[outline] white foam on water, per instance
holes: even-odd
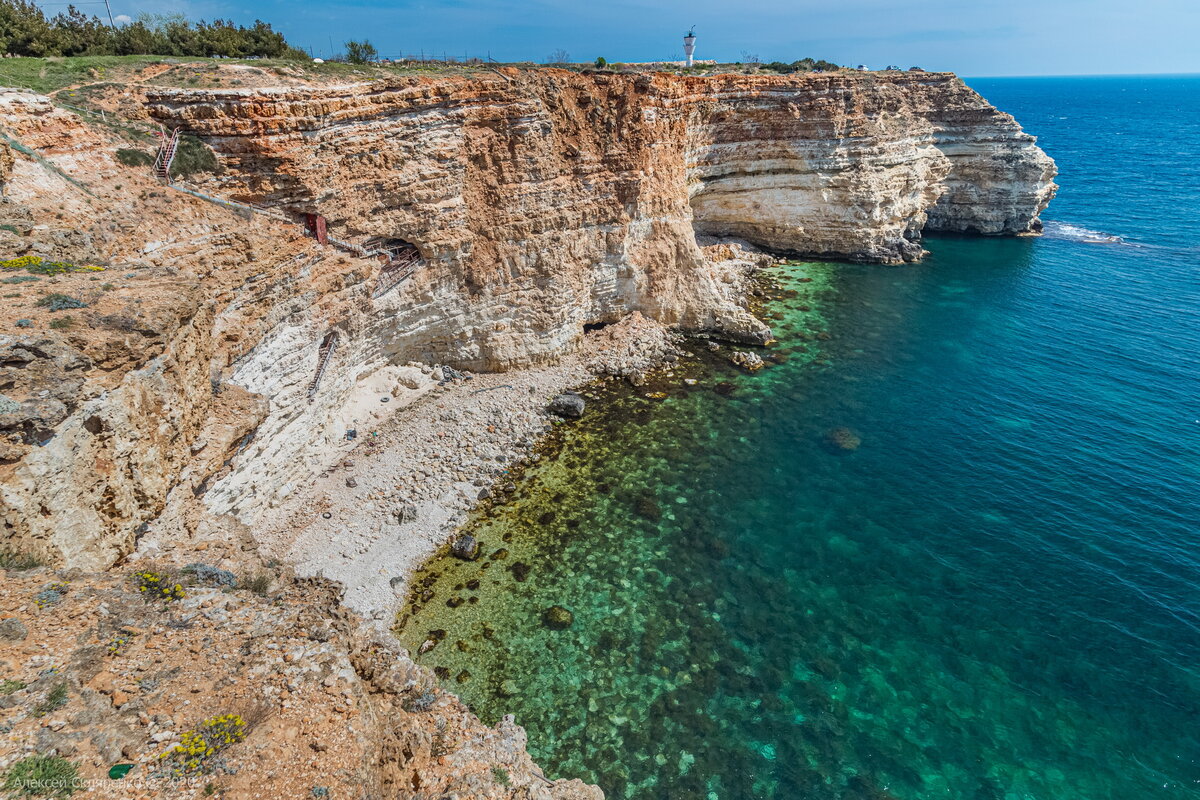
[[[1049,237],[1088,243],[1105,244],[1126,244],[1125,240],[1118,236],[1108,234],[1072,224],[1052,221],[1045,223],[1044,234]]]

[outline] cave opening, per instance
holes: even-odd
[[[379,261],[381,266],[372,295],[373,298],[378,298],[412,275],[425,262],[417,245],[404,239],[393,237],[372,237],[363,243],[363,247]]]

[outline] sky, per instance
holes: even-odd
[[[192,18],[230,18],[242,24],[261,18],[283,32],[291,42],[322,56],[341,51],[345,40],[368,38],[384,56],[422,52],[491,57],[501,61],[544,61],[556,50],[566,50],[573,61],[591,61],[601,55],[611,62],[682,59],[682,35],[694,24],[698,39],[696,57],[730,61],[821,58],[845,65],[920,67],[931,70],[951,70],[967,76],[1108,74],[1200,72],[1200,0],[928,0],[900,3],[889,0],[710,0],[633,2],[629,0],[352,0],[348,2],[296,0],[111,0],[114,13],[136,17],[139,12],[183,13]],[[81,6],[94,12],[104,6]]]

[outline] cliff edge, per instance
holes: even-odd
[[[755,345],[770,341],[771,329],[749,311],[753,272],[773,259],[748,245],[779,253],[890,263],[920,259],[924,231],[1029,235],[1054,191],[1054,164],[1016,124],[951,75],[932,73],[698,77],[504,69],[457,77],[394,76],[350,85],[306,85],[297,79],[259,88],[153,88],[144,81],[88,86],[93,113],[28,91],[0,90],[0,239],[6,288],[0,332],[0,568],[9,568],[0,597],[0,664],[20,687],[0,698],[12,758],[45,750],[77,755],[90,778],[125,757],[151,771],[165,750],[217,711],[254,711],[260,733],[230,751],[230,763],[249,768],[265,757],[293,766],[305,792],[319,785],[324,748],[341,748],[337,784],[360,795],[596,797],[596,789],[541,777],[523,750],[523,732],[510,722],[487,730],[404,654],[388,648],[385,605],[404,593],[404,565],[444,540],[464,514],[551,423],[543,409],[547,396],[596,374],[631,374],[679,355],[678,331]],[[167,187],[151,172],[151,120],[181,129],[212,147],[218,167]],[[183,579],[186,596],[146,606],[136,575],[146,571]],[[209,705],[199,702],[193,659],[171,649],[221,660]],[[237,797],[259,792],[248,770],[219,781]],[[355,722],[340,733],[310,723],[333,714]],[[174,785],[156,796],[198,796],[204,785]],[[244,588],[258,570],[272,577],[258,595]],[[38,711],[63,692],[62,714]],[[210,582],[238,572],[245,583]]]

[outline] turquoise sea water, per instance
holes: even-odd
[[[422,658],[488,722],[510,712],[529,730],[531,751],[550,775],[597,781],[611,798],[793,798],[1114,799],[1200,798],[1200,77],[982,79],[967,82],[1022,122],[1060,164],[1062,186],[1041,239],[934,239],[926,263],[901,267],[798,263],[777,271],[775,364],[746,376],[712,355],[656,386],[613,389],[523,479],[513,499],[472,523],[488,555],[476,562],[434,561],[417,579],[424,598],[408,609],[401,636],[414,649],[432,634],[440,643]],[[557,604],[575,616],[566,630],[545,625],[544,610]]]

